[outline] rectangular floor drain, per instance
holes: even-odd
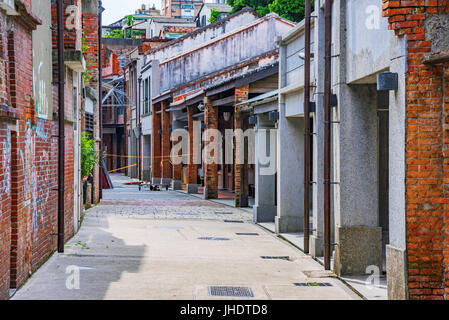
[[[261,256],[262,259],[271,260],[283,260],[290,261],[290,257],[288,256]]]
[[[179,212],[174,214],[178,215],[191,216],[195,216],[198,214],[192,213],[187,213]]]
[[[208,291],[209,289],[209,296],[220,297],[233,297],[250,298],[254,298],[254,295],[251,289],[252,288],[244,287],[238,287],[216,286],[209,286]]]
[[[218,215],[231,215],[234,213],[230,212],[214,212]]]
[[[245,223],[243,221],[239,220],[224,220],[224,222],[229,223]]]
[[[334,286],[330,283],[320,283],[312,282],[308,282],[306,283],[294,283],[295,286],[311,287],[318,286],[323,287],[327,287]]]
[[[259,234],[257,233],[236,233],[236,235],[243,236],[259,236]]]
[[[227,241],[232,240],[228,238],[212,237],[200,237],[196,239],[201,240],[218,241]]]

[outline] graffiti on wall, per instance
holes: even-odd
[[[0,189],[2,194],[8,194],[10,190],[11,184],[10,168],[11,160],[11,134],[9,129],[8,128],[6,138],[2,141],[1,146],[1,152],[2,156],[1,158],[2,160],[1,165],[3,169],[3,178],[1,182],[0,180]]]
[[[48,101],[46,84],[45,80],[41,78],[41,70],[43,66],[43,62],[40,62],[39,66],[37,70],[37,74],[33,69],[33,93],[35,100],[36,109],[36,113],[39,118],[47,119],[49,106]]]
[[[24,179],[24,191],[26,203],[31,210],[31,229],[34,234],[40,229],[44,227],[44,209],[49,199],[51,187],[50,164],[50,157],[47,151],[43,151],[39,159],[36,154],[36,140],[40,139],[47,142],[48,133],[46,129],[44,120],[38,119],[36,126],[32,126],[28,121],[25,128],[25,138],[24,149],[19,149],[20,158],[22,162]],[[38,183],[38,171],[40,172],[41,179]]]

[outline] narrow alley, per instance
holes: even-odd
[[[115,189],[105,190],[101,204],[87,211],[80,230],[66,245],[65,253],[55,253],[28,281],[12,298],[17,300],[42,299],[172,299],[195,300],[214,299],[209,290],[211,286],[239,287],[250,288],[250,294],[239,299],[336,299],[361,299],[330,272],[325,272],[320,264],[294,247],[278,238],[273,234],[252,223],[252,214],[248,210],[232,208],[175,191],[152,192],[146,189],[139,191],[138,186],[125,184],[132,180],[121,175],[113,175],[112,179]],[[79,285],[76,278],[79,274]]]

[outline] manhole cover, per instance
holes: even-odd
[[[259,236],[259,234],[257,233],[236,233],[236,235],[243,236]]]
[[[271,260],[283,260],[290,261],[290,257],[288,256],[261,256],[262,259]]]
[[[334,286],[330,283],[322,283],[312,282],[309,282],[305,283],[294,283],[295,286],[309,287],[313,287],[317,286],[322,287],[327,287]]]
[[[159,229],[172,229],[177,230],[184,229],[183,227],[171,226],[154,226],[154,228]]]
[[[218,215],[231,215],[234,213],[230,212],[214,212]]]
[[[228,238],[212,237],[200,237],[196,239],[201,240],[218,241],[227,241],[232,240]]]
[[[229,223],[245,223],[243,221],[239,220],[224,220],[224,222]]]
[[[255,296],[254,295],[251,289],[247,287],[238,287],[216,286],[209,286],[209,296],[222,297],[237,297],[248,298],[252,298]]]

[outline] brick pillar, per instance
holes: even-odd
[[[153,104],[152,123],[152,141],[151,146],[152,150],[151,155],[152,180],[152,183],[157,184],[161,182],[161,134],[158,132],[161,128],[161,114],[157,114],[161,107],[160,104]]]
[[[384,1],[383,16],[388,17],[389,27],[400,37],[406,35],[408,50],[408,69],[405,75],[405,111],[406,115],[405,128],[405,197],[406,248],[402,250],[404,257],[400,256],[404,267],[398,268],[389,263],[390,252],[400,251],[387,245],[387,268],[389,297],[393,299],[406,299],[408,294],[409,299],[449,299],[449,241],[447,235],[449,228],[448,204],[449,200],[447,184],[449,175],[447,169],[449,162],[448,152],[449,88],[449,62],[430,60],[432,56],[448,49],[438,43],[448,35],[444,25],[449,11],[449,1]],[[405,292],[397,292],[398,280],[390,280],[391,271],[405,270],[405,274],[400,278],[401,289],[405,286]],[[392,279],[397,278],[396,273]]]
[[[210,155],[206,155],[205,159],[204,172],[205,186],[204,195],[205,199],[218,199],[218,164],[214,163],[212,159],[215,155],[213,151]],[[214,139],[208,131],[210,129],[218,129],[218,107],[213,107],[211,98],[205,98],[204,105],[205,103],[205,143],[209,145],[214,142],[209,142]]]
[[[235,149],[234,168],[235,172],[234,178],[235,184],[235,207],[248,207],[248,195],[249,191],[248,184],[248,171],[247,160],[245,154],[241,155],[242,149],[238,147],[238,141],[244,145],[244,138],[241,133],[241,128],[243,131],[243,122],[241,108],[240,106],[236,106],[235,109],[234,119],[235,139],[236,142]],[[235,89],[235,104],[248,100],[249,92],[249,86],[248,85]],[[240,158],[244,159],[244,163],[240,163],[236,160]]]
[[[187,113],[188,111],[188,126],[189,142],[189,146],[188,150],[189,154],[188,160],[189,159],[187,167],[187,193],[197,193],[198,185],[197,186],[198,170],[198,165],[199,164],[195,163],[194,154],[196,148],[201,146],[201,141],[194,141],[194,127],[193,112],[193,108],[188,108]],[[195,147],[195,143],[197,144]]]
[[[162,155],[161,163],[162,183],[164,186],[170,184],[171,180],[171,174],[170,151],[170,134],[169,129],[171,124],[170,121],[170,113],[166,111],[169,107],[168,101],[163,101],[162,104],[161,122],[162,128],[161,157]]]
[[[181,190],[182,186],[182,162],[180,162],[182,159],[183,154],[183,150],[182,149],[175,155],[171,154],[172,158],[172,189],[175,190]],[[173,146],[179,144],[177,143],[182,143],[182,139],[180,138],[179,137],[178,141],[173,141],[172,144]]]

